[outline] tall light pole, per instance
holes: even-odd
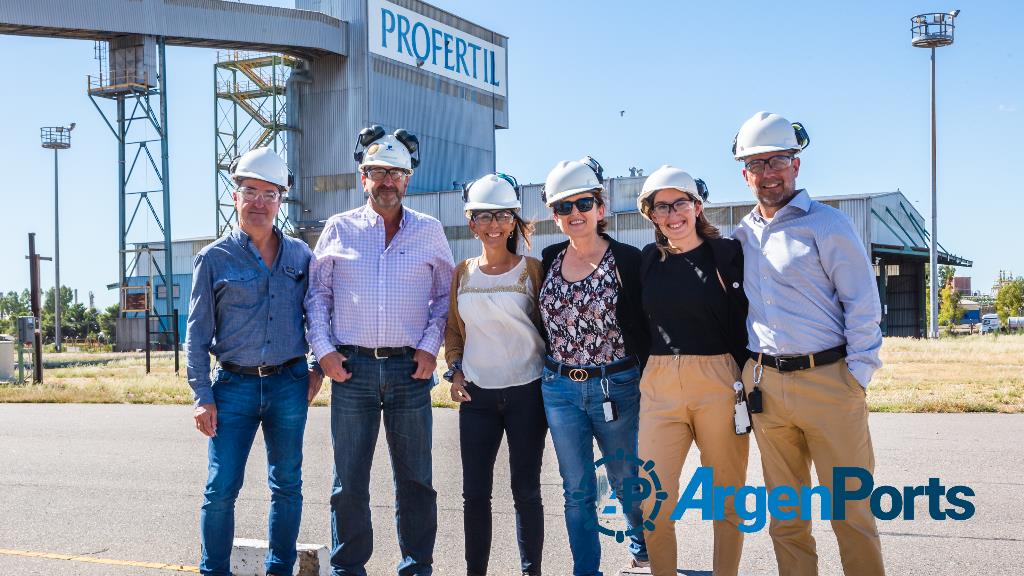
[[[929,48],[931,52],[931,201],[932,205],[931,220],[929,273],[930,281],[929,338],[938,339],[938,268],[937,217],[936,111],[935,56],[935,48],[950,45],[954,42],[955,19],[960,11],[954,10],[948,13],[928,13],[920,14],[912,18],[912,43],[913,47]]]
[[[46,127],[41,128],[41,136],[42,148],[53,149],[54,153],[54,201],[55,243],[54,249],[55,283],[54,305],[55,319],[55,347],[58,352],[62,352],[61,315],[61,295],[59,245],[59,217],[58,150],[70,149],[70,134],[77,124],[71,122],[70,126]]]

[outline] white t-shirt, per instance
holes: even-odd
[[[477,258],[470,259],[459,285],[457,299],[459,313],[465,325],[465,339],[462,369],[466,380],[482,388],[497,389],[526,384],[540,378],[543,367],[544,343],[531,318],[536,306],[535,290],[527,272],[526,257],[522,257],[519,263],[509,271],[499,275],[489,275],[480,271]]]

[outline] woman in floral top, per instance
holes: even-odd
[[[640,373],[650,350],[645,318],[641,312],[639,274],[640,250],[607,237],[601,165],[588,156],[581,161],[561,161],[547,176],[544,189],[545,203],[552,208],[554,221],[569,240],[544,249],[542,262],[545,278],[538,301],[547,341],[547,353],[542,378],[542,396],[563,482],[566,523],[576,576],[600,576],[601,549],[597,529],[597,490],[593,446],[595,437],[604,456],[637,454]],[[612,458],[605,465],[611,486],[623,504],[633,568],[647,566],[647,552],[642,530],[640,502],[621,491],[624,478],[638,476],[638,469],[630,458]]]

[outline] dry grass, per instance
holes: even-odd
[[[883,368],[876,373],[868,395],[870,410],[882,412],[991,412],[1024,413],[1024,335],[974,335],[930,341],[887,337],[882,350]],[[193,397],[184,377],[184,356],[180,378],[173,375],[173,359],[169,353],[154,353],[151,375],[144,374],[144,356],[134,353],[67,353],[46,355],[45,383],[40,386],[0,385],[0,402],[68,402],[103,403],[190,404]],[[438,384],[432,391],[433,406],[455,407],[448,395],[448,384],[439,377],[448,368],[440,358],[436,374]],[[313,405],[324,406],[329,404],[329,386],[324,386]]]
[[[987,412],[1024,413],[1024,335],[973,335],[957,337],[946,337],[936,341],[901,338],[887,338],[882,349],[883,368],[876,373],[868,394],[871,411],[888,412]]]

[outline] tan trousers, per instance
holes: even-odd
[[[670,516],[678,500],[681,470],[692,443],[696,441],[703,466],[714,467],[714,485],[739,487],[745,485],[748,456],[749,435],[736,435],[733,422],[734,385],[741,374],[731,355],[724,354],[717,356],[651,356],[644,371],[640,386],[641,395],[639,433],[639,458],[653,461],[663,487],[669,496],[655,520],[653,530],[645,532],[652,572],[656,576],[677,575],[677,547],[674,523]],[[737,574],[745,534],[737,530],[740,520],[735,511],[733,497],[728,497],[725,504],[726,519],[714,522],[713,572],[717,576],[732,576]],[[649,518],[655,498],[649,497],[643,503],[645,518]]]
[[[813,461],[820,485],[832,488],[833,466],[862,467],[873,474],[875,462],[869,428],[865,391],[850,372],[845,361],[841,361],[805,370],[781,373],[771,367],[764,367],[760,385],[763,401],[763,413],[753,415],[754,432],[761,454],[764,477],[769,490],[781,485],[794,487],[811,486],[810,467]],[[868,499],[847,502],[845,521],[831,520],[838,542],[844,573],[848,576],[866,576],[885,575],[880,542]],[[796,519],[783,521],[771,518],[770,530],[780,574],[788,576],[818,575],[817,554],[809,520]],[[743,381],[748,395],[753,388],[754,361],[748,360],[743,371]],[[850,479],[848,489],[856,489],[860,482]]]

